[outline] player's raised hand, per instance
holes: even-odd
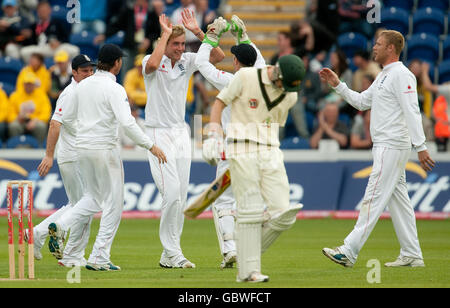
[[[336,87],[340,82],[338,75],[330,69],[328,68],[324,68],[318,72],[321,80],[324,82],[326,82],[333,87]]]
[[[192,32],[192,33],[196,34],[201,30],[198,25],[197,21],[195,17],[195,13],[187,8],[185,8],[181,13],[182,18],[182,22],[185,28]]]
[[[425,151],[418,152],[418,157],[422,168],[426,171],[431,171],[434,166],[435,166],[435,162],[430,156],[427,150],[423,150]]]
[[[155,145],[153,145],[153,146],[150,150],[151,153],[158,158],[159,163],[162,164],[167,163],[167,159],[164,153],[160,148]]]
[[[172,33],[172,25],[169,18],[165,14],[161,14],[159,17],[159,21],[161,28],[163,31],[165,33],[169,35],[173,34]]]

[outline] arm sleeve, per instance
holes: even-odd
[[[57,100],[55,110],[51,119],[52,120],[54,120],[60,123],[62,123],[63,119],[63,116],[66,110],[65,111],[65,106],[64,102],[67,98],[67,93],[64,91],[63,91]]]
[[[156,70],[150,73],[151,74],[146,74],[145,69],[146,65],[149,60],[151,56],[152,55],[149,55],[145,56],[142,62],[142,73],[144,77],[148,77],[153,75]]]
[[[333,88],[337,93],[343,97],[346,102],[347,102],[355,108],[361,111],[371,109],[372,101],[372,93],[375,86],[375,82],[373,82],[371,86],[366,90],[361,93],[359,93],[348,88],[345,82],[340,82],[338,86]]]
[[[153,147],[153,143],[150,139],[142,130],[137,124],[135,118],[132,116],[127,96],[124,88],[120,87],[117,91],[111,91],[110,100],[111,108],[117,119],[122,126],[126,135],[134,141],[138,145],[146,149],[150,149]]]
[[[425,141],[426,141],[422,124],[422,120],[420,110],[418,103],[417,85],[416,78],[410,74],[397,75],[395,83],[396,87],[394,90],[404,115],[405,119],[413,146],[418,152],[426,149]]]
[[[254,67],[259,68],[263,68],[267,65],[266,64],[265,60],[260,51],[254,43],[251,43],[251,46],[256,50],[257,56],[256,63],[255,61]]]
[[[198,67],[196,64],[197,53],[188,52],[184,54],[187,57],[188,61],[186,71],[187,69],[187,73],[191,75],[197,71],[198,71]]]
[[[203,43],[198,50],[196,58],[195,63],[198,69],[205,79],[207,79],[213,86],[219,90],[221,90],[227,86],[233,78],[233,74],[219,70],[209,61],[211,52],[213,48],[210,44]]]
[[[77,124],[78,110],[78,94],[75,88],[70,94],[66,91],[62,94],[58,100],[57,104],[62,105],[61,119],[64,126],[65,131],[74,136],[76,135]],[[56,112],[60,112],[58,108],[55,112],[54,117],[55,117]]]
[[[227,87],[221,90],[217,97],[219,99],[227,106],[231,104],[241,93],[243,88],[242,87],[242,77],[241,79],[242,74],[239,70],[234,76],[233,78]]]

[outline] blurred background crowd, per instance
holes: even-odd
[[[158,16],[163,13],[169,16],[174,24],[181,24],[181,10],[187,7],[195,12],[198,23],[206,33],[206,26],[219,16],[229,19],[234,13],[246,22],[250,38],[260,49],[268,64],[275,64],[279,56],[295,53],[302,58],[307,69],[297,104],[291,109],[286,126],[280,132],[283,149],[315,149],[320,147],[323,140],[334,140],[339,149],[370,149],[372,145],[369,132],[370,111],[358,112],[319,79],[318,72],[322,67],[331,67],[352,90],[363,91],[369,87],[382,68],[372,60],[371,49],[380,30],[393,29],[405,34],[406,46],[401,58],[417,78],[419,103],[428,144],[433,145],[437,151],[448,151],[450,132],[449,124],[450,78],[450,23],[449,0],[281,0],[277,1],[209,0],[81,0],[77,1],[57,0],[44,1],[32,0],[0,0],[0,147],[9,148],[24,146],[39,148],[45,147],[48,125],[59,95],[71,81],[71,59],[79,53],[86,54],[95,61],[99,48],[105,43],[115,43],[122,47],[129,56],[124,59],[124,64],[118,81],[123,84],[128,94],[132,112],[142,126],[147,94],[144,85],[141,64],[143,56],[151,53],[160,33]],[[193,115],[202,115],[204,122],[208,121],[210,107],[217,92],[199,73],[191,79],[186,105],[186,121],[193,126]],[[217,67],[232,72],[230,47],[235,43],[226,34],[220,43],[228,58]],[[201,43],[192,33],[186,35],[186,50],[196,52]],[[123,135],[122,143],[125,148],[134,148],[133,142]],[[79,17],[80,23],[68,23],[70,19]],[[76,1],[80,4],[80,11],[73,10]]]

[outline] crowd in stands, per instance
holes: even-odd
[[[399,30],[406,36],[407,45],[402,59],[416,76],[418,83],[419,104],[422,115],[427,141],[436,143],[439,151],[447,151],[447,145],[450,134],[449,123],[450,73],[450,46],[447,58],[444,46],[450,30],[450,14],[447,0],[427,0],[382,1],[381,14],[381,23],[368,23],[367,18],[374,1],[362,0],[308,0],[305,17],[292,23],[289,31],[281,31],[277,36],[277,52],[266,61],[274,65],[279,57],[290,54],[297,54],[305,63],[306,73],[297,104],[291,109],[286,126],[279,131],[283,148],[319,148],[322,140],[335,140],[340,149],[370,149],[372,145],[369,132],[370,122],[370,111],[358,112],[319,79],[318,72],[322,67],[330,67],[352,90],[363,91],[369,87],[382,68],[372,60],[371,48],[380,30],[386,28]],[[185,7],[195,11],[198,23],[205,32],[208,24],[221,14],[219,7],[226,0],[83,0],[80,9],[80,23],[69,24],[66,20],[68,9],[66,0],[0,0],[0,142],[5,143],[12,138],[27,135],[33,136],[41,147],[45,146],[47,126],[55,107],[58,96],[71,80],[71,58],[80,53],[87,54],[95,61],[100,45],[106,42],[119,44],[128,56],[124,60],[120,81],[127,91],[133,114],[141,125],[146,96],[141,64],[144,55],[151,53],[160,33],[158,16],[163,13],[168,14],[174,24],[181,24],[181,12]],[[187,121],[194,114],[209,113],[209,99],[204,79],[198,74],[191,80],[187,101]],[[430,12],[440,11],[446,21],[438,34],[428,33],[423,21],[415,26],[415,14],[423,10]],[[417,34],[423,39],[436,36],[441,50],[432,60],[429,52],[412,52],[412,45],[409,40]],[[402,13],[407,12],[408,28],[401,28],[401,23],[389,23],[388,13],[392,15],[394,11]],[[202,43],[187,31],[186,42],[186,51],[196,51]],[[133,148],[133,144],[124,137],[123,144],[125,148]]]
[[[283,31],[278,34],[278,52],[270,61],[273,65],[279,56],[292,53],[300,56],[304,61],[307,71],[297,105],[290,110],[287,127],[282,130],[282,147],[289,148],[319,148],[322,140],[334,140],[340,149],[370,149],[372,145],[369,131],[370,125],[370,111],[359,112],[349,105],[327,85],[323,84],[317,76],[318,71],[323,67],[329,67],[353,90],[360,92],[368,88],[382,69],[372,58],[371,49],[379,33],[384,29],[393,29],[404,33],[406,44],[401,59],[416,76],[419,105],[422,115],[424,131],[428,143],[435,143],[438,151],[446,151],[450,133],[449,121],[450,117],[450,73],[450,46],[446,49],[450,27],[449,0],[432,0],[378,1],[382,22],[368,22],[368,15],[373,8],[374,1],[340,0],[309,0],[306,19],[292,23],[290,31]],[[405,13],[408,27],[403,28],[397,19],[388,18],[393,11]],[[416,15],[426,14],[433,15],[437,10],[444,21],[438,21],[433,17],[419,19]],[[430,40],[438,42],[438,52],[431,53]],[[436,27],[437,23],[448,26]],[[417,45],[416,38],[423,40]]]

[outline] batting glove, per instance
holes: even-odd
[[[224,151],[223,140],[216,132],[210,132],[208,135],[208,139],[207,139],[203,142],[202,153],[203,159],[209,164],[215,167],[220,160]]]

